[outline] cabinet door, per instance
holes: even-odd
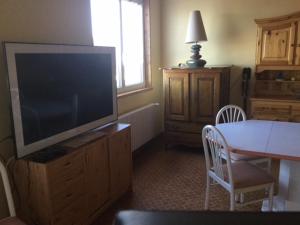
[[[127,191],[128,191],[131,185],[132,177],[132,168],[131,145],[130,128],[126,128],[128,129],[122,131],[115,134],[109,138],[109,142],[110,174],[110,193],[112,200],[117,198]]]
[[[264,25],[258,28],[257,51],[257,64],[289,65],[293,64],[294,45],[295,39],[295,23],[284,23],[280,24]]]
[[[188,121],[189,119],[189,74],[186,72],[165,72],[164,75],[165,97],[165,114],[166,120],[171,120]]]
[[[191,74],[191,120],[197,122],[202,122],[213,123],[218,110],[220,95],[220,72],[204,72],[202,73],[195,73]]]
[[[98,209],[108,200],[109,196],[109,158],[108,153],[107,138],[103,138],[97,141],[90,144],[85,147],[86,153],[86,172],[85,179],[86,177],[87,199],[88,212],[90,216]]]

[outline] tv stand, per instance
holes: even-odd
[[[117,123],[75,138],[71,140],[33,154],[25,158],[17,160],[13,170],[15,184],[18,202],[17,213],[19,217],[29,224],[50,225],[86,225],[92,223],[94,219],[100,215],[102,211],[108,207],[126,192],[131,190],[132,181],[131,135],[130,125]]]

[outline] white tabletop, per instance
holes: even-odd
[[[281,159],[296,160],[300,160],[300,123],[282,122],[274,121],[252,120],[243,121],[234,123],[217,124],[219,125],[215,126],[221,131],[225,138],[229,146],[232,150],[234,152],[252,155],[257,155],[271,157]]]

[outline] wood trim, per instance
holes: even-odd
[[[152,86],[152,82],[151,63],[151,35],[150,16],[150,0],[144,0],[144,9],[143,7],[144,13],[144,47],[145,53],[144,51],[145,57],[145,88],[150,87]]]
[[[256,63],[257,65],[261,63],[261,57],[262,45],[261,47],[262,43],[262,27],[258,27],[257,32],[256,50]]]
[[[117,95],[117,98],[120,98],[136,94],[142,93],[144,92],[153,90],[153,88],[151,87],[145,87],[147,88],[143,88],[131,91],[121,93]]]
[[[256,72],[259,73],[260,73],[266,70],[300,70],[300,65],[290,66],[292,65],[257,65],[256,68]]]
[[[294,58],[293,55],[294,57],[294,52],[295,46],[294,48],[295,41],[296,25],[297,25],[296,22],[294,22],[291,24],[290,33],[290,42],[288,59],[288,63],[289,65],[293,65]]]
[[[286,15],[275,17],[269,18],[257,19],[253,20],[257,23],[255,24],[260,24],[276,22],[289,20],[294,19],[300,18],[300,12],[296,12],[294,13],[293,13]]]
[[[295,41],[295,53],[294,55],[295,59],[294,64],[296,65],[300,65],[300,18],[297,22],[297,26],[296,35],[297,39]]]

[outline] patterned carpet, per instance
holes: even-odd
[[[205,169],[205,161],[203,152],[199,149],[191,149],[183,146],[164,150],[164,146],[161,140],[157,140],[149,144],[135,155],[134,160],[133,192],[126,195],[105,212],[93,225],[111,225],[116,212],[123,209],[154,210],[203,210],[204,205],[206,180]],[[210,201],[210,210],[229,210],[229,193],[217,185],[211,188]],[[247,210],[258,211],[262,205],[259,204],[254,205],[242,208],[242,210]]]

